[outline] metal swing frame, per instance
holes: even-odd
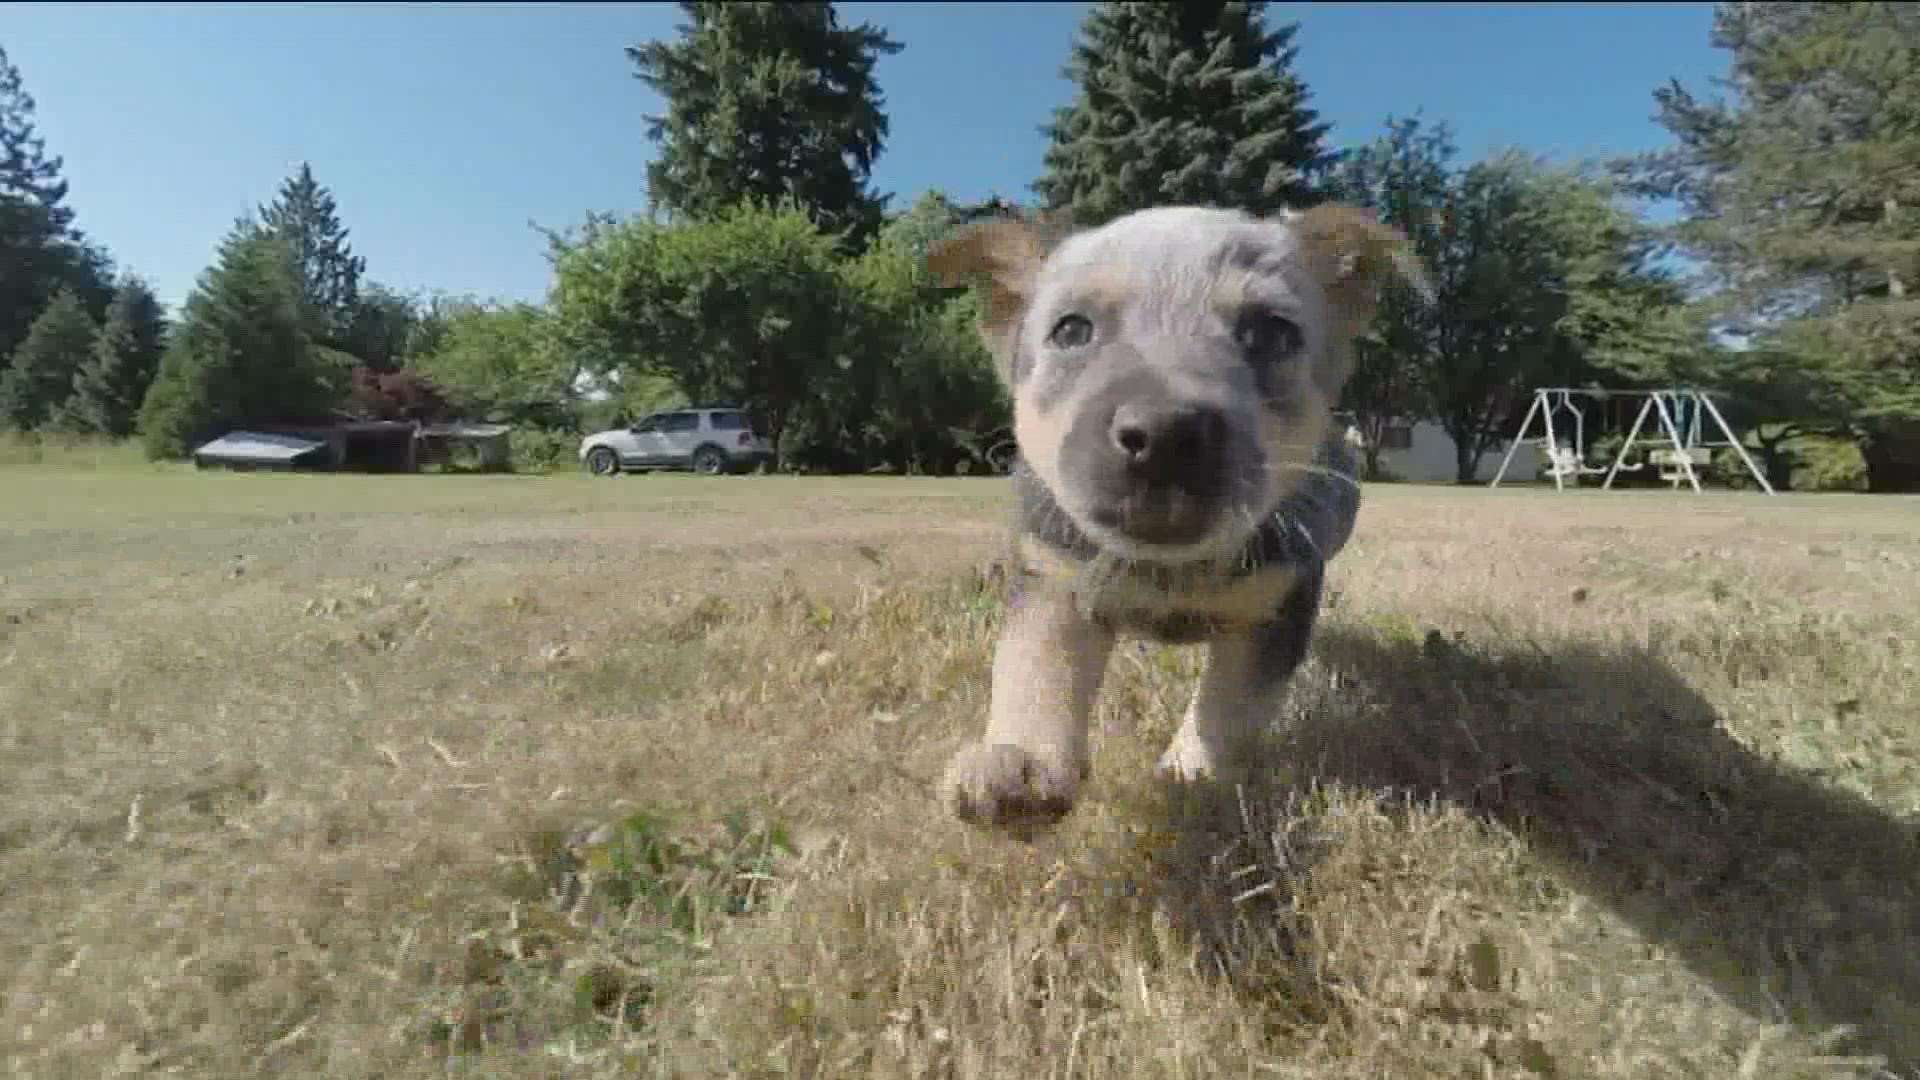
[[[1549,451],[1549,470],[1558,492],[1566,490],[1566,477],[1585,475],[1606,474],[1600,489],[1608,491],[1619,472],[1639,469],[1643,463],[1626,464],[1627,455],[1637,442],[1667,442],[1671,471],[1667,475],[1676,490],[1683,481],[1696,493],[1703,491],[1693,459],[1693,451],[1719,445],[1732,447],[1762,491],[1771,496],[1777,493],[1735,434],[1708,392],[1688,387],[1617,391],[1595,388],[1536,387],[1532,402],[1511,442],[1489,487],[1498,487],[1522,443],[1539,443]],[[1572,402],[1575,395],[1592,399],[1645,397],[1632,425],[1609,467],[1587,466],[1583,412]],[[1570,455],[1560,444],[1554,428],[1553,414],[1561,408],[1574,413],[1573,444]],[[1725,439],[1711,441],[1701,438],[1709,417]],[[1655,417],[1662,435],[1641,438],[1649,416]],[[1541,436],[1528,437],[1536,416],[1540,417]],[[1687,420],[1684,432],[1679,419]]]

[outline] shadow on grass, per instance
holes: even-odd
[[[1285,772],[1448,801],[1515,830],[1557,866],[1569,882],[1678,955],[1723,995],[1754,1016],[1818,1031],[1848,1025],[1852,1051],[1882,1056],[1896,1074],[1920,1076],[1920,829],[1807,772],[1759,755],[1730,737],[1715,711],[1658,655],[1573,645],[1548,652],[1522,644],[1489,648],[1382,636],[1363,629],[1326,625],[1315,642],[1322,670],[1336,672],[1342,689],[1299,684],[1291,729],[1263,751],[1292,766]],[[1175,817],[1175,830],[1218,833],[1221,808],[1196,805]],[[1285,788],[1253,793],[1259,803],[1300,797]]]

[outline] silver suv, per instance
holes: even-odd
[[[597,476],[613,476],[626,471],[689,470],[706,475],[746,471],[772,460],[773,451],[763,426],[750,412],[737,406],[691,406],[649,415],[630,426],[590,434],[582,440],[578,456],[587,470]]]

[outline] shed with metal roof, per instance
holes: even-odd
[[[205,468],[210,466],[240,469],[282,469],[317,468],[326,466],[329,446],[325,441],[280,434],[244,430],[230,432],[198,447],[192,455],[196,467]]]

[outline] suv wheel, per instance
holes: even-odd
[[[706,445],[697,449],[692,458],[692,468],[698,474],[711,476],[720,474],[727,469],[726,455],[717,447]]]
[[[617,454],[609,448],[604,446],[595,448],[589,452],[586,463],[590,474],[597,476],[611,476],[619,474],[620,466]]]

